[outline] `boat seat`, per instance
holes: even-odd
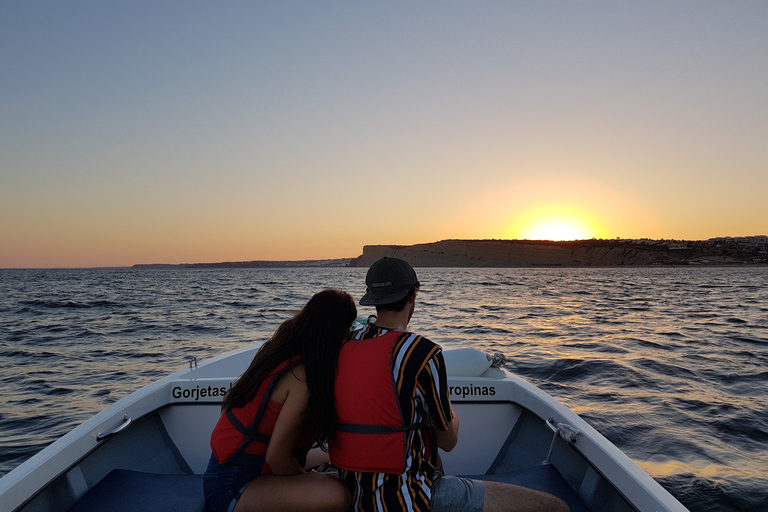
[[[513,484],[549,493],[563,500],[570,508],[571,512],[590,512],[590,511],[559,472],[553,465],[541,465],[535,467],[506,473],[466,476],[470,478],[487,481],[493,481]]]
[[[202,475],[148,473],[119,469],[112,471],[75,503],[68,512],[206,512]]]

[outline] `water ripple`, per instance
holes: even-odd
[[[532,381],[573,409],[665,486],[691,510],[768,510],[768,425],[768,324],[768,268],[502,269],[417,269],[422,287],[411,327],[448,347],[471,346],[491,352],[504,352],[510,359],[509,369]],[[365,269],[195,269],[157,270],[76,270],[0,271],[0,475],[6,472],[96,412],[138,388],[187,365],[186,354],[202,360],[267,337],[314,293],[325,287],[343,288],[358,298],[364,293]]]

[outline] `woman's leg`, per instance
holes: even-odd
[[[280,476],[269,474],[263,474],[251,482],[242,494],[233,512],[279,512],[300,510],[310,512],[344,512],[349,508],[351,498],[350,493],[345,484],[335,475],[319,473],[305,473],[300,475],[286,476]]]

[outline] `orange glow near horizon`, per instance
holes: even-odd
[[[603,237],[603,230],[598,222],[587,214],[573,207],[558,206],[554,207],[542,207],[527,212],[519,217],[509,231],[509,237],[516,239],[564,241],[589,239]]]
[[[630,198],[603,185],[583,180],[543,178],[483,191],[465,203],[464,207],[456,210],[446,223],[444,238],[500,238],[518,240],[543,240],[562,241],[592,239],[610,239],[618,236],[631,237],[654,231],[653,215],[638,205]]]
[[[556,221],[558,222],[548,222],[533,229],[531,235],[525,237],[529,239],[542,240],[562,241],[579,240],[590,238],[581,228],[569,222]]]

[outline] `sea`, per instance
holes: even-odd
[[[476,269],[460,268],[417,268],[422,286],[410,328],[447,347],[471,347],[508,356],[507,368],[544,389],[584,418],[692,511],[768,511],[768,267],[684,267]],[[6,473],[100,410],[137,389],[188,365],[188,355],[201,360],[265,339],[315,293],[325,288],[341,288],[358,299],[364,292],[365,268],[200,269],[122,269],[0,270],[0,476]],[[374,312],[368,308],[359,307],[361,316]]]

